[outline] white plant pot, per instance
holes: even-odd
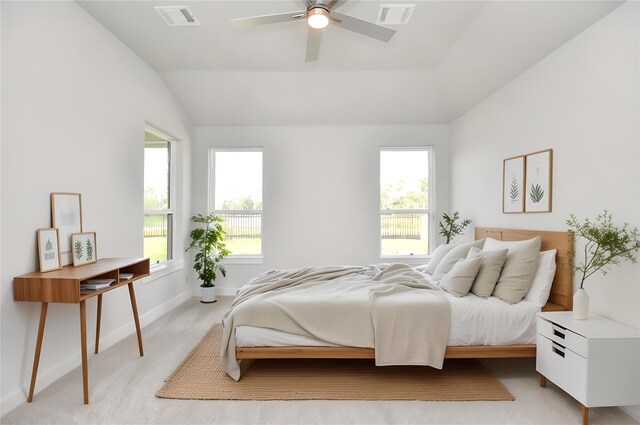
[[[576,291],[573,297],[573,318],[577,320],[587,320],[589,312],[589,297],[585,290],[582,288]]]
[[[215,291],[215,286],[211,287],[202,287],[201,285],[201,303],[214,303],[217,301]]]

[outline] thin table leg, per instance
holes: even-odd
[[[87,349],[86,326],[86,303],[83,299],[80,303],[80,322],[81,344],[82,366],[83,383],[84,399],[84,404],[89,404],[88,383],[88,368]]]
[[[582,425],[588,425],[589,421],[589,408],[583,405],[582,406]]]
[[[130,297],[133,313],[136,329],[140,356],[144,356],[143,348],[141,331],[136,301],[133,283],[131,281],[128,285]]]
[[[31,403],[33,399],[37,373],[38,369],[45,326],[48,307],[48,302],[42,302],[41,307],[39,326],[37,337],[36,347],[31,378],[29,394],[27,402]]]
[[[545,376],[541,374],[540,375],[540,381],[539,386],[541,387],[545,387],[547,382],[547,380]]]
[[[102,298],[102,293],[98,295],[97,304],[97,308],[96,329],[95,352],[95,354],[98,354],[99,350],[100,327],[101,323]]]

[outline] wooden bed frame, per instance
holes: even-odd
[[[556,272],[547,304],[541,309],[545,311],[555,311],[572,310],[573,284],[573,274],[569,253],[573,252],[573,240],[568,232],[560,232],[495,228],[475,228],[475,240],[489,237],[504,241],[514,241],[530,239],[537,236],[542,236],[541,251],[557,249],[556,264]],[[375,358],[375,352],[373,348],[285,346],[287,347],[242,347],[236,349],[236,359],[300,358],[335,358],[368,359]],[[520,344],[522,345],[476,346],[457,346],[447,347],[444,358],[495,358],[536,357],[536,344]]]

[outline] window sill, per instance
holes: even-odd
[[[264,257],[260,255],[245,255],[243,256],[240,255],[227,257],[221,262],[226,265],[250,264],[263,264]]]
[[[184,260],[171,260],[173,261],[163,263],[156,265],[151,265],[151,275],[140,280],[143,285],[163,277],[176,272],[184,268]]]

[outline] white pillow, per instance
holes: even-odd
[[[460,244],[458,244],[445,255],[436,268],[433,274],[433,279],[437,281],[441,280],[453,267],[459,260],[466,259],[469,251],[472,247],[481,248],[486,240],[482,239],[477,241]]]
[[[462,297],[468,294],[479,271],[482,261],[482,257],[476,257],[458,261],[446,275],[442,279],[439,284],[440,287],[446,291],[457,297]]]
[[[556,259],[557,249],[539,252],[539,263],[531,287],[525,296],[524,300],[531,302],[540,307],[544,306],[549,298],[550,292],[556,269]]]
[[[443,244],[438,246],[431,255],[431,258],[426,267],[425,272],[429,274],[433,275],[436,269],[439,264],[449,251],[451,251],[455,246],[455,244]]]

